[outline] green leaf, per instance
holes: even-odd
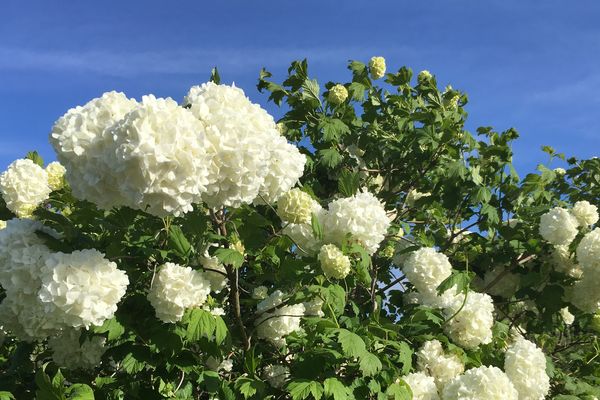
[[[317,152],[319,157],[320,163],[329,168],[334,168],[342,161],[342,157],[340,153],[336,149],[332,148],[322,149]]]
[[[401,370],[401,374],[404,375],[408,374],[412,368],[412,359],[413,351],[411,347],[408,343],[404,342],[399,342],[399,347],[397,352],[397,356],[399,361],[403,366]]]
[[[342,121],[340,119],[328,117],[324,117],[319,121],[318,128],[322,130],[323,134],[323,138],[326,142],[330,142],[339,140],[341,136],[350,132],[349,127]]]
[[[186,334],[187,339],[192,342],[197,341],[202,337],[211,338],[216,328],[215,318],[210,312],[199,308],[194,308],[191,312]]]
[[[221,379],[219,375],[216,371],[204,370],[200,375],[198,379],[198,383],[203,385],[207,392],[212,393],[217,393],[220,388]]]
[[[364,376],[371,376],[379,372],[382,368],[382,363],[376,355],[369,352],[365,352],[360,355],[360,359],[359,368],[363,373]]]
[[[472,272],[467,273],[467,271],[459,271],[453,270],[451,275],[447,278],[437,287],[437,291],[439,295],[443,294],[447,290],[451,289],[452,287],[456,286],[459,292],[465,292],[469,287],[471,281],[474,276]]]
[[[317,400],[321,399],[324,391],[323,387],[319,382],[306,380],[298,380],[288,383],[287,389],[291,396],[293,400],[299,400],[306,399],[310,396]]]
[[[400,382],[391,384],[386,391],[389,399],[398,400],[410,400],[413,398],[413,394],[408,384],[401,380]]]
[[[53,382],[50,378],[45,372],[46,364],[36,372],[35,378],[35,382],[37,387],[36,392],[36,400],[66,400],[65,394],[65,389],[63,386],[62,382],[60,382],[60,386],[55,386]]]
[[[236,380],[235,384],[235,388],[243,395],[245,399],[247,399],[253,396],[259,392],[263,392],[265,387],[264,383],[261,381],[247,377],[242,376]]]
[[[213,67],[211,71],[210,81],[213,82],[218,85],[219,83],[220,85],[221,80],[217,67]]]
[[[344,400],[348,399],[349,395],[349,389],[345,387],[343,383],[336,378],[332,377],[333,378],[327,378],[324,382],[324,392],[326,397],[333,397],[334,400]]]
[[[322,240],[323,238],[323,228],[316,213],[312,213],[311,220],[311,224],[312,230],[314,237],[318,240]]]
[[[366,347],[365,343],[361,337],[356,334],[345,329],[338,329],[338,341],[342,347],[344,354],[349,357],[358,357],[366,352]]]
[[[228,329],[223,319],[219,316],[215,316],[215,340],[217,344],[218,345],[222,344],[228,334]]]
[[[487,203],[489,202],[491,198],[491,194],[490,190],[486,187],[480,186],[474,192],[473,196],[473,200],[476,202],[483,203]]]
[[[68,399],[77,400],[95,400],[94,393],[91,387],[85,384],[74,384],[66,390],[66,394]]]
[[[333,284],[328,286],[325,295],[325,300],[333,309],[337,316],[343,314],[346,306],[346,293],[343,287],[337,284]]]
[[[169,229],[169,238],[168,236],[169,247],[173,249],[177,255],[185,259],[188,258],[192,250],[192,248],[189,242],[185,236],[182,230],[179,226],[175,225],[171,225]]]
[[[313,79],[308,79],[307,77],[302,85],[303,90],[301,95],[303,99],[307,99],[314,100],[320,105],[321,104],[320,95],[320,87],[317,81]]]
[[[216,250],[214,255],[225,265],[229,265],[237,269],[244,263],[244,256],[238,251],[234,249],[228,248],[220,248]]]
[[[5,391],[0,391],[0,400],[15,400],[15,398],[13,394],[9,392]]]
[[[108,333],[108,340],[111,341],[118,339],[125,331],[125,328],[121,324],[115,317],[105,321],[102,326],[92,328],[94,332],[100,334],[104,333]]]
[[[343,170],[340,175],[338,182],[338,189],[343,196],[349,197],[355,195],[359,188],[360,184],[360,177],[358,173],[352,172],[345,170]]]
[[[37,151],[31,151],[33,152],[28,152],[25,157],[25,159],[28,159],[32,161],[39,166],[43,168],[44,168],[44,161]]]

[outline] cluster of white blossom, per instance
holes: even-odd
[[[457,355],[449,353],[445,353],[439,340],[431,340],[424,343],[420,350],[416,353],[417,357],[417,365],[419,370],[433,377],[438,389],[440,390],[455,377],[464,372],[464,365]]]
[[[48,175],[48,184],[51,190],[55,191],[61,189],[64,185],[64,177],[66,173],[66,169],[63,165],[56,161],[55,161],[48,164],[45,169]]]
[[[35,232],[40,231],[58,237],[55,231],[50,230],[37,221],[14,219],[7,222],[7,228],[0,231],[0,283],[6,292],[6,297],[0,305],[3,327],[19,338],[28,341],[45,338],[64,328],[85,327],[92,325],[100,325],[107,319],[112,318],[117,304],[124,294],[128,281],[126,274],[116,268],[116,264],[106,260],[102,254],[95,250],[76,251],[70,254],[50,252]]]
[[[351,270],[351,265],[349,257],[343,254],[341,250],[335,244],[327,244],[322,246],[319,252],[318,257],[322,269],[324,273],[328,278],[339,279],[343,279],[348,275]]]
[[[6,204],[7,208],[19,217],[29,217],[38,206],[48,198],[52,190],[48,182],[48,173],[41,167],[28,159],[18,159],[9,165],[8,169],[0,175],[0,192]]]
[[[348,91],[345,86],[340,84],[337,84],[329,89],[328,98],[329,102],[334,105],[339,105],[345,102],[348,97]]]
[[[442,400],[473,400],[477,399],[494,400],[519,400],[519,394],[505,373],[497,367],[484,366],[471,369],[458,376],[445,386],[442,393]]]
[[[300,153],[296,147],[288,143],[281,135],[272,117],[258,105],[253,103],[247,98],[242,90],[234,86],[218,85],[211,82],[192,87],[182,102],[205,125],[209,151],[214,155],[209,166],[209,185],[202,199],[211,207],[227,206],[236,207],[254,202],[259,196],[268,202],[272,202],[295,185],[303,172],[306,157]]]
[[[282,388],[285,384],[290,375],[290,371],[288,367],[284,365],[278,364],[273,365],[269,364],[263,370],[262,376],[272,387],[277,388]]]
[[[284,221],[294,224],[311,224],[312,214],[320,211],[321,207],[318,202],[313,199],[309,194],[297,188],[294,188],[282,195],[277,202],[277,215]]]
[[[580,278],[568,291],[568,296],[569,301],[582,311],[593,313],[600,309],[600,292],[597,287],[600,287],[600,228],[596,228],[585,235],[581,240],[576,250],[577,259],[582,271]]]
[[[299,329],[301,320],[305,313],[305,308],[304,304],[282,305],[286,295],[278,289],[268,297],[257,304],[257,318],[255,321],[257,336],[270,341],[275,345],[280,347],[285,344],[285,336]]]
[[[410,386],[412,393],[412,400],[439,400],[438,391],[433,377],[429,376],[422,372],[417,372],[415,373],[411,373],[401,378],[404,382]]]
[[[446,321],[445,329],[450,338],[456,343],[465,348],[470,349],[476,349],[479,345],[490,343],[492,339],[492,328],[494,321],[494,307],[492,299],[489,295],[475,292],[469,291],[467,295],[461,294],[455,297],[444,309],[445,316],[450,319]]]
[[[258,286],[253,289],[252,296],[252,298],[256,300],[263,300],[267,298],[268,296],[268,288],[265,286]]]
[[[519,400],[537,400],[545,398],[550,389],[549,378],[546,372],[546,359],[544,353],[533,343],[521,337],[517,337],[515,341],[510,345],[505,354],[504,370],[517,391]]]
[[[156,216],[177,215],[190,211],[194,204],[204,201],[211,207],[230,206],[234,207],[262,200],[272,203],[282,194],[294,186],[302,174],[306,158],[280,134],[272,117],[259,106],[250,102],[241,89],[231,86],[208,83],[190,89],[182,107],[170,98],[158,99],[153,96],[144,96],[140,104],[121,93],[110,92],[79,107],[70,110],[54,124],[50,139],[59,159],[66,167],[66,177],[76,197],[90,201],[104,209],[121,206],[144,210]]]
[[[583,272],[582,270],[576,262],[574,257],[570,253],[569,246],[561,245],[557,246],[554,246],[554,249],[551,255],[551,260],[553,265],[556,270],[569,276],[578,279],[580,278]]]
[[[386,63],[384,58],[379,56],[375,56],[370,59],[369,65],[369,69],[372,79],[376,80],[381,78],[385,75],[386,69]]]
[[[174,323],[181,320],[186,309],[204,304],[211,290],[209,281],[205,277],[202,272],[194,270],[189,267],[184,267],[174,263],[164,263],[156,274],[153,281],[147,297],[155,310],[156,317],[165,322],[170,323]]]
[[[574,315],[571,313],[568,307],[563,307],[559,312],[561,317],[566,325],[572,325],[575,319]]]
[[[81,332],[76,329],[65,329],[56,335],[49,338],[48,345],[52,353],[52,359],[59,365],[68,369],[92,369],[100,364],[101,358],[105,351],[105,338],[98,336],[88,337],[80,341]]]
[[[211,291],[215,293],[220,293],[225,288],[228,283],[228,280],[225,266],[220,262],[216,256],[211,256],[209,253],[207,248],[203,255],[199,256],[198,260],[200,264],[204,269],[204,276],[209,282]]]
[[[433,248],[421,248],[409,254],[404,262],[402,269],[405,275],[421,295],[437,296],[437,287],[447,278],[451,275],[452,267],[447,256],[439,252]]]
[[[106,320],[112,318],[117,308],[117,304],[124,295],[129,281],[126,273],[118,269],[116,264],[106,259],[103,254],[94,249],[87,249],[66,254],[60,252],[51,254],[47,259],[43,268],[41,278],[41,285],[38,296],[43,303],[59,310],[65,324],[72,327],[83,327],[88,328],[92,325],[99,326]]]
[[[579,201],[574,204],[571,212],[575,217],[581,226],[587,226],[595,224],[599,218],[598,211],[597,207],[584,200],[585,201]]]
[[[318,253],[322,245],[322,241],[315,237],[311,223],[303,223],[297,224],[284,222],[284,226],[282,230],[282,233],[290,237],[297,247],[300,254],[305,255],[312,256]],[[323,221],[326,211],[326,210],[321,209],[314,212],[319,221]]]
[[[507,271],[507,267],[503,266],[497,266],[486,272],[481,283],[481,288],[483,289],[487,288],[487,292],[492,295],[507,298],[511,298],[519,288],[520,284],[520,275],[512,272]]]
[[[319,297],[316,297],[311,300],[303,303],[303,304],[305,308],[305,315],[308,316],[315,316],[322,317],[324,316],[324,312],[322,310],[324,303],[323,299]]]
[[[578,231],[579,223],[576,217],[567,209],[559,207],[555,207],[550,210],[541,216],[540,220],[539,231],[540,234],[545,240],[554,245],[569,245],[577,235]]]

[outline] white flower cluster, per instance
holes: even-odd
[[[464,365],[457,355],[449,353],[445,353],[439,340],[431,340],[424,343],[422,347],[417,353],[417,364],[419,371],[426,373],[434,378],[435,383],[440,390],[455,377],[463,373],[464,369]]]
[[[511,344],[506,352],[504,368],[506,374],[518,392],[518,400],[537,400],[545,398],[550,389],[549,378],[546,372],[546,359],[543,352],[533,343],[521,337],[517,337],[513,344]]]
[[[586,226],[595,224],[599,220],[598,210],[596,206],[591,204],[587,201],[579,201],[574,204],[572,209],[572,213],[575,217],[581,226]]]
[[[127,98],[123,93],[110,92],[79,107],[70,110],[54,124],[50,139],[59,159],[66,167],[66,178],[71,185],[75,197],[93,202],[103,209],[121,206],[144,210],[156,216],[177,215],[190,211],[195,203],[206,202],[210,207],[229,206],[235,207],[255,201],[259,195],[268,202],[274,202],[283,193],[293,187],[302,174],[306,158],[280,134],[272,117],[258,105],[251,103],[241,90],[230,86],[209,83],[191,88],[184,100],[187,110],[171,99],[158,99],[153,96],[144,96],[141,103]]]
[[[370,59],[369,66],[369,70],[371,74],[372,79],[376,80],[381,78],[385,75],[386,69],[386,63],[384,58],[379,56],[375,56]]]
[[[559,312],[561,317],[566,325],[572,325],[575,319],[574,315],[570,312],[568,307],[563,307]]]
[[[263,300],[267,298],[268,296],[268,288],[265,286],[259,286],[254,288],[252,294],[252,298],[258,300]]]
[[[600,309],[600,292],[597,287],[600,287],[600,228],[596,228],[585,235],[580,242],[576,250],[576,254],[582,271],[580,279],[570,288],[568,296],[570,302],[582,311],[592,313]]]
[[[453,379],[449,384],[444,387],[442,395],[443,400],[507,400],[518,400],[520,399],[517,391],[505,373],[497,367],[482,366],[477,368],[470,369],[463,374]]]
[[[102,254],[94,250],[77,251],[71,254],[53,253],[46,247],[35,232],[39,230],[56,237],[57,234],[35,221],[15,219],[8,221],[6,228],[0,231],[0,283],[6,292],[6,297],[0,305],[0,311],[3,327],[21,339],[28,341],[45,338],[64,328],[100,325],[107,319],[112,318],[116,305],[124,294],[128,281],[126,274],[116,268],[116,264],[105,259]]]
[[[55,161],[48,164],[45,169],[48,175],[48,184],[52,191],[61,189],[64,185],[64,177],[66,173],[66,169],[63,165],[56,161]]]
[[[204,304],[211,290],[209,281],[204,277],[203,273],[195,270],[189,267],[185,267],[172,263],[165,263],[160,268],[155,277],[147,297],[155,310],[156,317],[165,322],[170,323],[174,323],[181,320],[186,309]]]
[[[407,375],[401,378],[402,380],[410,386],[412,393],[412,400],[440,400],[438,393],[436,385],[433,377],[429,376],[422,372],[415,372]]]
[[[339,248],[333,244],[327,244],[322,246],[319,252],[318,257],[322,269],[324,273],[328,278],[339,279],[343,279],[348,275],[351,270],[351,265],[349,257],[343,254]]]
[[[6,204],[7,208],[19,217],[27,217],[31,216],[33,212],[43,201],[47,200],[52,190],[48,183],[48,173],[42,168],[29,159],[19,159],[10,164],[7,170],[0,175],[0,192]]]
[[[574,278],[579,279],[583,272],[582,270],[576,262],[574,257],[570,253],[569,246],[561,245],[563,246],[554,246],[554,249],[551,255],[551,260],[553,265],[556,270]]]
[[[329,102],[334,105],[339,105],[345,102],[348,97],[348,91],[345,86],[340,84],[336,84],[329,90],[328,97]]]
[[[72,327],[83,327],[87,328],[91,325],[99,326],[106,320],[112,318],[117,308],[117,304],[124,295],[129,281],[126,273],[118,269],[116,264],[104,258],[103,254],[94,249],[87,249],[67,254],[59,252],[51,254],[46,261],[41,275],[41,285],[38,296],[42,302],[58,309],[65,324]]]
[[[555,245],[569,245],[577,235],[579,224],[577,218],[566,209],[560,207],[556,207],[541,216],[540,220],[539,231],[540,235],[548,242]]]
[[[204,277],[209,281],[210,289],[215,293],[220,293],[225,288],[228,283],[225,266],[220,262],[216,256],[210,256],[207,248],[203,254],[198,259],[199,263],[204,269]]]
[[[323,219],[322,224],[324,228],[324,239],[326,243],[333,243],[341,247],[348,233],[352,235],[352,239],[356,240],[366,249],[369,254],[374,254],[383,240],[390,224],[384,208],[382,204],[374,195],[367,191],[363,191],[351,197],[336,200],[330,203]]]
[[[451,275],[452,267],[446,255],[438,252],[433,248],[420,248],[410,254],[403,264],[403,271],[405,275],[421,295],[437,297],[437,287],[447,278]]]
[[[236,207],[254,202],[259,195],[270,203],[294,186],[303,172],[306,157],[300,153],[296,147],[288,143],[281,135],[272,117],[258,105],[253,103],[247,98],[242,90],[234,86],[218,85],[211,82],[192,87],[182,102],[205,125],[209,149],[214,155],[209,168],[210,183],[202,199],[211,207],[227,206]]]
[[[519,289],[520,283],[520,278],[519,274],[514,273],[507,271],[507,267],[503,266],[498,266],[486,272],[481,285],[482,289],[491,285],[487,291],[492,295],[506,298],[510,298]]]
[[[492,299],[489,295],[470,291],[466,296],[466,302],[463,294],[456,296],[453,301],[448,304],[444,311],[446,318],[452,318],[445,325],[446,332],[454,342],[467,349],[476,349],[479,345],[490,343],[492,339],[492,328],[494,321],[494,307]]]
[[[311,224],[312,214],[317,212],[322,208],[308,193],[304,192],[297,188],[294,188],[282,195],[277,202],[277,214],[282,220],[293,224]]]
[[[290,237],[294,243],[298,248],[298,252],[303,255],[313,256],[318,253],[322,245],[322,242],[314,236],[313,229],[310,222],[297,224],[284,222],[284,228],[282,229],[282,233]],[[322,209],[320,209],[314,212],[321,223],[324,219],[326,211]]]
[[[290,375],[290,371],[288,367],[284,365],[278,364],[273,365],[267,365],[263,370],[262,376],[272,387],[277,388],[282,388],[285,384]]]
[[[101,358],[105,351],[105,340],[103,337],[95,336],[86,339],[82,342],[80,342],[81,331],[74,329],[65,329],[55,336],[49,338],[48,344],[53,354],[52,359],[59,365],[68,369],[92,369],[100,364]]]
[[[277,290],[257,305],[257,318],[255,322],[257,334],[258,337],[268,340],[278,347],[284,346],[285,342],[284,336],[285,336],[299,329],[301,320],[305,313],[305,308],[303,304],[283,305],[285,294],[279,290]]]

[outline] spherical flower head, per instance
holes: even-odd
[[[318,256],[322,270],[327,277],[331,279],[343,279],[351,272],[351,266],[350,259],[345,255],[342,252],[338,247],[332,244],[326,244],[321,247]]]
[[[277,214],[282,220],[290,223],[301,224],[311,224],[312,214],[318,211],[321,207],[309,194],[297,188],[294,188],[284,194],[279,199],[277,203]]]
[[[268,288],[265,286],[259,286],[254,288],[252,294],[252,298],[258,300],[263,300],[267,298],[268,296]]]
[[[20,292],[9,293],[0,305],[0,319],[5,330],[9,331],[20,340],[29,342],[37,340],[43,340],[50,336],[55,334],[61,329],[66,327],[63,321],[62,312],[55,307],[42,303],[37,295]]]
[[[432,79],[433,76],[432,75],[428,70],[423,70],[421,71],[420,71],[417,77],[419,84],[421,84],[425,83],[431,79]]]
[[[421,248],[411,253],[404,262],[402,269],[405,275],[417,290],[422,293],[428,293],[433,294],[437,293],[437,287],[447,278],[451,275],[452,267],[447,257],[433,248]]]
[[[323,304],[324,306],[324,301],[320,297],[316,297],[311,300],[307,302],[304,302],[303,304],[305,308],[305,315],[310,316],[315,316],[322,317],[324,316],[324,312],[322,310]]]
[[[204,254],[198,258],[200,264],[204,269],[203,275],[208,281],[212,292],[219,293],[227,286],[228,282],[227,272],[225,266],[220,262],[216,256],[210,256],[207,248]]]
[[[579,265],[575,261],[574,257],[570,253],[569,246],[564,245],[562,246],[555,246],[555,247],[551,255],[551,260],[554,268],[558,271],[574,278],[579,279],[583,272]]]
[[[492,328],[494,321],[494,307],[492,299],[489,295],[473,292],[469,292],[465,303],[464,294],[460,295],[444,309],[445,318],[450,318],[445,325],[446,333],[454,342],[467,349],[476,349],[479,345],[490,343],[492,339]]]
[[[410,207],[414,207],[416,201],[422,198],[426,197],[431,196],[431,193],[427,192],[421,193],[423,192],[418,192],[417,190],[413,189],[408,192],[405,202]]]
[[[580,280],[576,282],[573,286],[568,287],[565,296],[568,301],[582,311],[588,313],[594,313],[600,309],[600,292],[597,287],[600,287],[600,268],[596,268],[592,270],[584,270],[583,274]]]
[[[445,353],[439,340],[431,340],[424,343],[420,350],[416,353],[417,357],[417,363],[418,369],[428,375],[432,376],[439,390],[440,390],[450,381],[455,377],[463,373],[464,369],[464,365],[457,355],[449,353]]]
[[[505,354],[504,371],[518,392],[519,396],[519,400],[536,400],[545,398],[550,390],[549,378],[546,372],[546,358],[543,352],[533,343],[527,340],[522,337],[518,337],[509,347]]]
[[[335,105],[339,105],[345,102],[348,97],[348,92],[345,86],[344,86],[340,84],[336,84],[329,90],[328,99],[331,104]]]
[[[519,394],[505,373],[497,367],[483,366],[471,369],[454,379],[443,389],[442,400],[477,400],[481,399],[490,400],[520,400]]]
[[[507,268],[503,266],[499,266],[487,271],[482,282],[482,288],[490,288],[486,291],[492,295],[507,298],[512,297],[519,288],[520,284],[520,275],[507,271]]]
[[[186,309],[203,305],[211,291],[209,282],[202,273],[189,267],[184,267],[174,263],[165,263],[160,268],[155,277],[151,288],[148,294],[148,298],[155,310],[156,317],[164,322],[173,323],[180,321]]]
[[[370,59],[369,66],[369,70],[371,74],[372,79],[376,80],[381,78],[385,75],[386,69],[386,63],[384,58],[379,56],[375,56]]]
[[[100,364],[101,358],[105,351],[105,339],[99,336],[89,337],[80,342],[81,331],[69,328],[62,331],[57,335],[52,337],[48,340],[48,344],[53,353],[52,358],[56,363],[62,367],[73,370],[78,369],[92,369]]]
[[[412,400],[440,400],[438,393],[436,384],[433,377],[429,376],[422,372],[415,372],[402,377],[401,379],[410,386],[412,393]]]
[[[283,225],[282,233],[290,237],[296,248],[297,253],[303,256],[313,256],[317,254],[323,244],[321,240],[315,237],[311,223],[305,223],[297,224],[284,222]],[[315,212],[317,219],[323,224],[326,217],[327,211],[319,207]]]
[[[28,159],[19,159],[10,164],[7,170],[0,175],[0,192],[6,204],[6,207],[16,215],[23,218],[30,217],[35,209],[43,202],[48,199],[51,189],[48,183],[48,174],[43,168]]]
[[[540,220],[539,231],[540,235],[548,242],[555,245],[569,245],[577,235],[579,223],[577,219],[567,210],[556,206],[541,216]]]
[[[48,185],[53,192],[60,189],[64,186],[65,180],[64,178],[66,171],[65,167],[59,162],[55,161],[48,164],[45,169],[48,175]]]
[[[122,93],[112,92],[104,93],[100,98],[94,99],[84,105],[71,109],[54,124],[50,136],[50,141],[57,155],[58,159],[66,168],[66,179],[69,183],[74,196],[79,199],[89,201],[104,209],[110,209],[116,204],[122,204],[124,200],[118,191],[120,176],[114,172],[114,147],[112,143],[112,135],[108,132],[111,127],[137,106],[137,101],[129,99]]]
[[[192,87],[182,102],[205,126],[208,143],[208,152],[213,156],[209,168],[209,183],[202,199],[210,208],[217,208],[223,206],[236,208],[253,202],[261,191],[270,195],[274,182],[283,182],[291,187],[301,164],[303,169],[302,157],[295,155],[288,160],[293,167],[288,176],[275,168],[286,168],[281,161],[281,152],[293,152],[277,138],[281,137],[273,117],[258,105],[253,103],[247,98],[242,90],[234,86],[220,85],[211,82]],[[270,171],[273,166],[273,173],[265,185],[265,180]],[[276,142],[274,147],[268,145]]]
[[[595,224],[599,218],[597,206],[591,204],[587,201],[577,201],[573,207],[571,212],[574,215],[581,226],[586,226]]]
[[[171,99],[158,99],[153,96],[144,96],[142,103],[130,112],[110,129],[114,144],[114,164],[110,170],[119,176],[118,189],[124,201],[118,204],[141,210],[160,217],[171,215],[178,216],[193,209],[192,204],[201,202],[201,197],[209,183],[209,171],[212,155],[207,153],[203,125],[190,111],[181,107]]]
[[[346,198],[342,198],[334,201],[329,204],[327,213],[321,221],[324,228],[324,239],[325,243],[331,243],[342,246],[349,233],[352,239],[356,241],[365,248],[367,252],[371,255],[376,252],[384,238],[390,225],[390,221],[387,216],[384,206],[374,195],[367,191],[362,191],[354,196]]]
[[[566,170],[562,168],[558,167],[560,168],[556,168],[553,170],[557,175],[562,176],[566,174]]]
[[[285,384],[290,375],[290,371],[288,367],[284,365],[267,365],[263,370],[262,376],[272,387],[277,388],[282,388]]]
[[[102,253],[94,249],[88,249],[66,254],[61,252],[53,253],[46,259],[41,279],[41,287],[38,295],[41,301],[59,309],[62,313],[62,318],[65,324],[72,327],[83,327],[88,328],[92,325],[99,326],[103,324],[105,320],[112,318],[117,308],[117,304],[124,295],[129,281],[125,272],[118,269],[116,263],[107,260]]]
[[[574,315],[570,312],[568,307],[565,307],[560,310],[560,315],[563,320],[563,321],[567,326],[572,325],[575,319]]]
[[[300,153],[299,149],[295,145],[291,144],[282,135],[271,139],[269,150],[270,154],[269,163],[267,167],[268,171],[260,188],[259,195],[254,202],[258,204],[271,204],[277,201],[280,197],[294,186],[303,174],[306,161],[306,156]]]
[[[285,305],[281,306],[286,295],[278,289],[268,297],[257,305],[257,317],[255,321],[257,336],[270,342],[279,347],[285,344],[284,337],[289,334],[299,329],[301,320],[305,313],[305,308],[303,304]]]
[[[584,270],[599,270],[600,274],[600,228],[596,228],[592,231],[587,233],[581,240],[576,250],[577,258],[580,264]]]

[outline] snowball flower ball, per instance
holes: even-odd
[[[552,263],[556,270],[579,280],[583,272],[579,265],[575,261],[574,257],[570,253],[569,246],[564,245],[562,246],[555,246],[555,247],[551,255],[551,259]]]
[[[600,269],[600,228],[596,228],[592,231],[587,233],[581,240],[576,250],[577,258],[579,262],[584,269]]]
[[[260,338],[268,340],[275,345],[279,347],[285,345],[285,336],[299,329],[301,320],[305,312],[305,308],[303,304],[286,305],[281,306],[286,295],[278,289],[267,298],[257,304],[257,312],[258,316],[255,322],[257,335]]]
[[[203,273],[194,270],[189,267],[184,267],[174,263],[165,263],[160,268],[155,277],[151,288],[148,294],[148,298],[155,310],[156,316],[164,322],[170,323],[174,323],[181,320],[186,309],[204,304],[210,292],[210,286],[209,282],[203,275]]]
[[[546,398],[550,388],[549,378],[546,372],[546,359],[543,352],[533,343],[527,340],[522,337],[518,337],[513,344],[511,344],[506,352],[504,368],[506,374],[518,392],[519,396],[519,400],[536,400]]]
[[[227,286],[228,282],[227,272],[225,266],[220,262],[216,256],[210,256],[207,249],[204,255],[199,257],[199,261],[201,265],[204,269],[204,276],[209,282],[211,290],[215,293],[219,293]]]
[[[591,204],[587,201],[579,201],[574,204],[571,212],[576,218],[580,225],[584,226],[591,225],[595,224],[599,219],[598,210],[596,206]]]
[[[158,99],[153,96],[144,96],[141,103],[110,129],[113,140],[111,155],[108,159],[112,165],[109,172],[117,176],[117,186],[123,200],[118,204],[141,210],[160,217],[171,215],[177,216],[192,210],[192,204],[201,202],[201,196],[209,182],[208,169],[212,157],[206,154],[203,124],[188,110],[181,107],[171,99]]]
[[[600,267],[588,270],[584,270],[583,274],[580,280],[576,282],[573,286],[569,287],[566,294],[566,298],[579,309],[588,313],[593,313],[600,310],[600,292],[597,287],[600,287]]]
[[[494,321],[494,307],[492,299],[489,295],[473,292],[469,292],[463,307],[464,295],[459,295],[443,310],[446,318],[452,317],[445,325],[446,332],[454,342],[467,349],[476,349],[479,345],[490,343],[492,339],[492,328]]]
[[[52,337],[48,340],[48,344],[52,352],[52,359],[59,365],[68,369],[92,369],[100,364],[101,358],[105,351],[105,339],[99,336],[89,337],[80,342],[81,331],[74,329],[66,329],[57,335]]]
[[[48,164],[45,169],[48,175],[48,184],[52,191],[61,189],[64,185],[64,177],[66,172],[66,168],[63,165],[56,161],[55,161]]]
[[[277,365],[267,365],[263,370],[262,376],[272,387],[277,388],[282,388],[290,375],[290,371],[287,366],[283,365],[275,364]]]
[[[104,209],[109,209],[124,202],[118,191],[120,176],[114,172],[114,148],[112,144],[112,135],[108,133],[109,128],[137,106],[137,101],[128,98],[122,93],[113,92],[106,93],[82,106],[71,109],[54,124],[50,136],[50,141],[57,155],[58,159],[66,168],[66,179],[69,183],[74,196],[79,199],[89,201]]]
[[[443,349],[441,343],[437,340],[431,340],[424,343],[420,350],[416,353],[417,357],[417,363],[418,369],[433,377],[438,388],[442,389],[450,380],[464,372],[464,365],[458,356],[450,353],[446,354]]]
[[[297,224],[284,222],[283,225],[282,233],[290,237],[294,244],[297,248],[297,252],[301,255],[305,255],[312,256],[318,253],[322,245],[322,241],[315,237],[311,223],[303,223]],[[315,212],[317,219],[323,224],[327,212],[318,206]]]
[[[401,378],[405,382],[410,386],[413,395],[412,400],[439,400],[439,397],[436,385],[433,377],[429,376],[422,372],[415,372],[407,375]]]
[[[405,275],[413,285],[419,292],[433,294],[437,293],[437,287],[447,278],[451,275],[452,267],[446,255],[438,252],[433,248],[421,248],[411,253],[404,262],[402,269]]]
[[[348,97],[348,92],[344,85],[338,84],[336,84],[329,90],[328,99],[331,104],[335,105],[339,105],[345,102]]]
[[[61,311],[52,305],[45,304],[41,302],[36,293],[28,294],[21,292],[9,293],[0,304],[0,320],[4,329],[11,332],[15,337],[28,342],[35,340],[42,340],[56,333],[66,326],[63,321],[63,315]]]
[[[28,159],[19,159],[10,164],[7,170],[0,175],[0,192],[6,204],[7,208],[19,217],[27,217],[31,216],[34,210],[44,201],[48,199],[51,189],[48,183],[48,174],[43,168]]]
[[[41,287],[38,295],[41,301],[55,307],[61,311],[63,320],[66,325],[73,327],[101,326],[104,321],[113,317],[118,303],[124,295],[129,281],[125,272],[118,269],[116,264],[106,259],[103,254],[94,249],[87,249],[67,254],[60,252],[51,254],[46,260],[41,281]]]
[[[574,315],[570,312],[568,307],[563,307],[559,312],[561,317],[566,325],[572,325],[575,319]]]
[[[320,210],[321,206],[307,193],[297,188],[294,188],[282,195],[277,202],[277,214],[282,220],[290,223],[301,224],[299,223],[311,224],[312,214]]]
[[[490,287],[487,291],[492,295],[506,298],[510,298],[519,289],[520,283],[520,275],[507,271],[507,267],[503,266],[498,266],[486,272],[482,284],[482,288]]]
[[[563,168],[558,167],[553,170],[557,175],[561,176],[566,174],[566,170]]]
[[[556,206],[541,216],[540,220],[539,231],[540,235],[548,242],[555,245],[567,245],[571,243],[578,233],[579,221],[567,210]]]
[[[432,78],[432,74],[427,70],[424,70],[420,71],[417,77],[419,83],[422,83],[427,81],[431,79]]]
[[[369,68],[371,75],[372,79],[376,80],[381,78],[385,75],[386,69],[386,63],[383,57],[376,56],[371,58],[369,64]]]
[[[482,367],[474,368],[467,371],[454,379],[443,389],[442,398],[444,400],[520,400],[519,394],[505,373],[497,367],[483,366]]]
[[[268,288],[265,286],[259,286],[254,288],[252,294],[252,298],[258,300],[262,300],[268,297]]]
[[[327,244],[322,246],[319,252],[318,257],[322,269],[324,273],[328,278],[339,279],[343,279],[348,275],[351,270],[351,266],[350,259],[345,255],[342,252],[338,247],[332,244]]]
[[[365,248],[370,255],[374,254],[383,240],[390,224],[383,205],[374,195],[367,191],[363,191],[351,197],[338,199],[330,203],[326,214],[321,222],[324,228],[324,239],[326,243],[331,243],[342,246],[348,234]]]

